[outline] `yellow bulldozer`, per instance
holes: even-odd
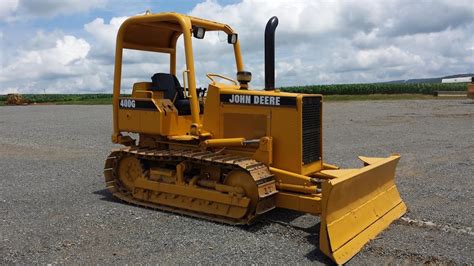
[[[322,95],[283,92],[275,88],[274,67],[275,35],[278,19],[274,16],[268,21],[265,31],[265,90],[250,90],[251,72],[245,71],[238,35],[229,25],[176,13],[147,14],[127,18],[117,33],[113,93],[113,126],[112,143],[124,145],[119,149],[113,150],[106,160],[104,171],[106,186],[115,197],[132,204],[232,224],[250,224],[258,217],[275,208],[284,208],[320,216],[320,250],[337,263],[344,263],[352,257],[368,242],[406,212],[406,207],[399,194],[394,181],[395,171],[400,155],[394,154],[385,158],[359,157],[364,166],[357,169],[341,169],[324,161],[322,141]],[[197,90],[193,54],[193,38],[201,39],[210,31],[217,31],[225,35],[235,57],[236,79],[212,73],[206,74],[210,81],[208,88]],[[121,96],[122,57],[125,49],[169,54],[169,72],[152,74],[152,80],[134,83],[131,96]],[[176,67],[177,43],[180,36],[184,42],[185,69],[180,83]]]
[[[7,94],[6,100],[6,104],[9,105],[20,105],[29,104],[30,102],[30,101],[24,98],[21,94],[15,93],[10,93],[12,94]]]

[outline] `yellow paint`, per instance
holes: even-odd
[[[114,136],[120,135],[120,130],[118,124],[118,99],[120,94],[123,48],[130,49],[166,53],[170,54],[170,73],[176,74],[176,42],[179,36],[183,35],[186,64],[187,71],[189,71],[187,77],[191,110],[192,123],[199,128],[202,126],[199,114],[199,105],[197,96],[191,32],[193,26],[200,26],[210,30],[223,31],[228,34],[235,32],[227,25],[176,13],[159,13],[131,17],[124,21],[119,30],[117,36],[115,62],[113,94],[114,126]],[[233,45],[236,62],[237,71],[243,71],[243,66],[239,41]]]
[[[467,93],[467,97],[473,99],[474,99],[474,83],[469,83],[468,86]]]
[[[227,138],[223,139],[211,139],[203,141],[201,146],[204,147],[219,147],[238,146],[244,146],[244,144],[245,138]]]
[[[323,252],[334,259],[338,263],[344,263],[357,253],[365,243],[374,237],[394,220],[398,218],[405,213],[406,209],[394,183],[395,169],[400,157],[396,154],[386,158],[370,158],[364,157],[364,162],[372,162],[374,163],[359,169],[353,169],[349,171],[333,170],[326,170],[322,172],[335,178],[326,180],[323,185],[320,244]]]
[[[146,206],[158,204],[167,208],[179,208],[212,219],[215,215],[237,219],[247,219],[276,207],[285,208],[321,216],[320,246],[322,251],[338,263],[345,263],[370,240],[407,210],[399,194],[394,181],[396,166],[400,156],[396,154],[386,158],[359,157],[366,166],[356,169],[340,169],[336,166],[325,163],[321,146],[319,152],[321,156],[305,164],[303,158],[303,103],[305,97],[323,97],[318,95],[288,93],[279,91],[243,90],[234,79],[211,73],[207,75],[211,81],[205,99],[198,99],[197,94],[192,38],[192,27],[203,27],[208,31],[221,31],[227,34],[235,33],[228,25],[175,13],[137,15],[126,20],[118,30],[115,58],[113,101],[113,142],[131,145],[135,141],[122,133],[138,133],[140,137],[139,147],[164,147],[174,150],[191,149],[200,152],[214,148],[216,161],[223,156],[244,156],[250,159],[243,169],[259,166],[254,177],[244,171],[226,173],[227,179],[222,183],[220,177],[224,169],[209,163],[197,169],[198,175],[186,177],[188,164],[180,160],[175,169],[151,168],[149,179],[143,178],[140,173],[128,174],[126,165],[121,168],[122,175],[134,177],[127,186],[133,187],[133,196],[118,194],[111,168],[104,171],[108,188],[118,197],[130,202]],[[131,97],[120,97],[123,48],[169,54],[170,73],[176,75],[176,53],[177,39],[183,35],[186,69],[183,73],[185,86],[189,93],[191,115],[180,116],[172,100],[165,99],[162,91],[151,91],[151,82],[135,82]],[[244,71],[244,65],[240,50],[240,42],[233,44],[236,71]],[[119,108],[120,100],[140,101],[136,108]],[[322,143],[322,124],[318,132],[310,141]],[[114,167],[112,156],[114,151],[106,162],[106,168]],[[278,105],[283,98],[295,102],[290,105]],[[204,114],[200,114],[199,100],[204,102]],[[260,176],[268,183],[257,183]],[[322,109],[318,119],[322,122]],[[220,101],[231,98],[232,102]],[[257,98],[258,104],[250,101]],[[141,108],[145,102],[147,108]],[[141,168],[135,164],[134,169]]]
[[[284,192],[280,191],[277,195],[276,207],[280,208],[284,208],[298,211],[313,214],[318,216],[321,212],[321,197],[317,195],[311,194],[304,194],[284,191]]]

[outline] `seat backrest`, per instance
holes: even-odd
[[[177,99],[184,99],[183,89],[180,84],[178,79],[174,75],[167,73],[157,73],[152,76],[152,85],[149,90],[156,91],[164,91],[164,98],[169,99],[172,101],[176,98]]]

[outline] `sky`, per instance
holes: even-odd
[[[112,93],[112,87],[116,33],[120,25],[127,17],[142,14],[147,10],[153,13],[173,11],[225,23],[238,32],[242,48],[245,69],[252,72],[251,88],[262,88],[264,83],[263,36],[265,25],[270,17],[278,16],[279,23],[276,33],[276,87],[321,84],[366,83],[417,78],[439,77],[447,75],[474,72],[474,4],[471,0],[344,0],[337,1],[321,0],[264,1],[260,0],[155,1],[106,0],[0,0],[0,94],[16,93]],[[209,31],[203,40],[193,39],[197,86],[207,86],[206,73],[218,73],[234,78],[236,70],[232,47],[226,41],[226,36]],[[134,82],[149,81],[154,72],[168,72],[168,57],[162,54],[132,51],[125,51],[124,56],[122,91],[129,92]],[[185,70],[182,40],[178,40],[178,74]]]

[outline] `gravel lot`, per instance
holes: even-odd
[[[329,262],[318,249],[319,219],[315,217],[282,210],[274,210],[259,222],[250,227],[229,226],[172,214],[127,205],[114,200],[104,188],[102,172],[103,162],[110,150],[111,106],[21,106],[0,108],[0,264],[65,263],[85,264],[166,263],[216,263],[323,264]],[[357,155],[386,156],[393,152],[401,153],[402,158],[397,171],[397,185],[409,209],[405,221],[398,221],[376,239],[370,242],[349,264],[413,263],[470,264],[474,257],[473,209],[474,155],[474,101],[467,100],[449,100],[334,102],[326,103],[324,113],[324,152],[326,161],[346,167],[360,167]]]

